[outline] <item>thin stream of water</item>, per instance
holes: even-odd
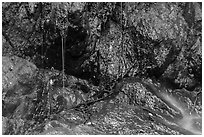
[[[63,85],[63,90],[64,88],[64,84],[65,86],[64,81],[64,63],[65,65],[64,60],[65,62],[64,57],[64,37],[62,35],[62,68],[63,80],[62,78]]]

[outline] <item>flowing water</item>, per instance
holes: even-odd
[[[64,83],[64,79],[65,73],[64,75],[65,69],[64,71],[65,65],[64,67],[65,62],[64,53],[64,39],[63,41],[64,37],[63,35],[62,38],[62,67],[63,81],[63,89],[65,84]]]

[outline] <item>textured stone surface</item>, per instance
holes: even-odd
[[[2,8],[3,59],[2,66],[3,94],[2,98],[3,124],[3,134],[66,134],[70,135],[109,134],[123,135],[138,134],[174,134],[201,134],[202,128],[202,39],[202,3],[111,3],[105,3],[3,3]],[[65,63],[65,76],[62,72],[62,43],[64,47]],[[32,60],[35,64],[26,60]]]
[[[36,81],[31,90],[32,91],[25,94],[17,94],[18,96],[7,93],[5,97],[3,106],[4,126],[4,134],[66,134],[70,135],[87,134],[119,134],[123,135],[138,134],[201,134],[201,117],[202,113],[201,104],[201,94],[197,95],[196,92],[189,92],[185,90],[176,90],[172,91],[162,86],[162,83],[156,83],[150,79],[142,79],[133,77],[122,79],[111,92],[113,92],[111,96],[103,95],[104,99],[103,100],[85,105],[88,102],[96,100],[101,97],[90,97],[100,91],[97,86],[94,86],[88,83],[84,80],[77,79],[72,76],[66,76],[65,87],[62,89],[62,78],[59,71],[55,71],[41,70],[36,73],[34,78]],[[17,93],[25,92],[27,85],[19,85],[18,89],[16,88],[10,90]],[[33,128],[32,124],[36,125]],[[86,89],[83,85],[86,85]],[[88,93],[87,90],[91,90]]]
[[[35,72],[37,68],[34,64],[26,60],[16,56],[12,56],[8,57],[4,56],[2,58],[2,85],[3,91],[6,91],[10,89],[19,82],[17,81],[20,80],[25,80],[31,78]]]

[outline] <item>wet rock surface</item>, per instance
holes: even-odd
[[[49,3],[37,2],[22,3],[2,3],[2,48],[3,52],[2,63],[2,120],[3,134],[10,135],[34,135],[38,134],[45,135],[99,135],[103,134],[124,135],[150,134],[157,135],[198,134],[202,134],[202,30],[202,3],[123,3],[117,2],[75,3]]]
[[[23,83],[16,83],[13,88],[6,92],[3,101],[3,134],[67,134],[71,135],[102,134],[119,134],[123,135],[138,134],[201,134],[202,124],[202,106],[202,98],[201,91],[190,92],[186,90],[173,90],[162,87],[162,83],[158,83],[154,82],[150,79],[144,79],[133,77],[125,78],[119,81],[112,90],[100,96],[96,94],[100,91],[99,87],[89,84],[86,80],[82,80],[71,76],[66,76],[65,86],[63,89],[61,72],[54,70],[53,71],[40,69],[33,74],[32,78]]]
[[[21,79],[19,78],[24,79],[22,78],[23,76],[26,80],[26,76],[28,79],[32,77],[33,73],[35,73],[35,72],[37,68],[34,64],[24,59],[20,58],[16,56],[13,56],[9,57],[3,56],[2,59],[2,85],[3,90],[7,90],[11,89],[14,85],[16,85],[18,81],[17,80]]]

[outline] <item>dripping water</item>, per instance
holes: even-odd
[[[63,88],[64,90],[64,84],[65,86],[64,79],[65,81],[64,72],[64,66],[65,62],[63,61],[65,61],[64,56],[64,36],[62,34],[62,76]]]

